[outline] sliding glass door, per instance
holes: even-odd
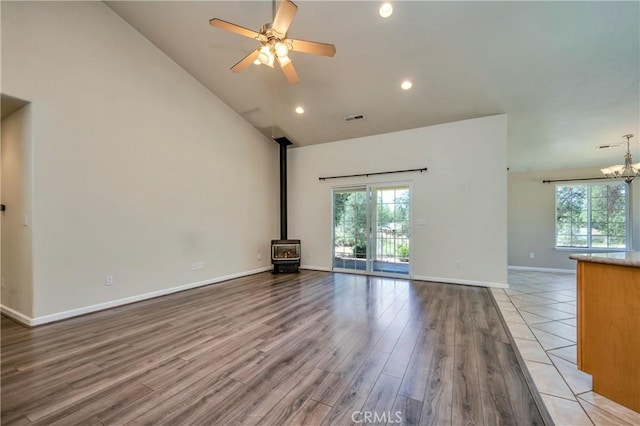
[[[399,274],[409,274],[410,240],[409,236],[410,226],[410,216],[409,187],[405,185],[392,187],[373,187],[371,200],[372,206],[372,227],[371,250],[372,260],[371,265],[372,271]]]
[[[367,187],[356,187],[358,188],[340,189],[334,190],[333,197],[334,235],[334,268],[343,269],[366,271],[368,228],[369,205],[367,201],[368,197]]]
[[[353,270],[376,273],[408,275],[410,270],[410,187],[406,184],[399,185],[375,185],[337,189],[333,190],[334,248],[334,270]]]

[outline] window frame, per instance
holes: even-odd
[[[623,181],[619,181],[620,184],[626,185],[625,198],[625,248],[603,247],[592,247],[592,241],[591,222],[592,215],[591,206],[591,188],[595,186],[609,186],[617,183],[615,182],[606,183],[586,182],[577,182],[573,184],[561,183],[556,183],[554,190],[554,248],[560,251],[579,251],[594,252],[631,251],[631,235],[632,231],[630,222],[631,220],[631,208],[630,204],[631,198],[631,186],[627,184]],[[586,224],[587,230],[587,247],[573,246],[558,246],[558,187],[562,186],[584,186],[588,188],[587,193],[587,220]]]

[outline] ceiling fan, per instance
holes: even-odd
[[[291,0],[281,0],[276,14],[275,9],[275,0],[272,1],[273,22],[263,25],[259,32],[254,31],[220,19],[214,18],[209,21],[210,25],[247,37],[258,40],[261,44],[258,48],[243,58],[230,69],[234,72],[239,73],[253,63],[266,65],[273,68],[274,62],[278,62],[289,84],[297,84],[300,80],[291,60],[288,56],[290,50],[331,57],[335,54],[336,50],[333,44],[322,43],[288,38],[287,33],[298,8]]]

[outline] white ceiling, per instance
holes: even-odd
[[[109,1],[107,5],[233,109],[266,134],[287,135],[297,146],[316,144],[503,113],[509,115],[508,156],[511,170],[548,169],[570,167],[602,166],[622,162],[623,148],[596,150],[597,145],[622,141],[621,136],[628,133],[640,134],[640,2],[460,2],[394,1],[394,14],[387,20],[378,17],[379,1],[296,1],[299,10],[289,30],[290,37],[336,44],[337,52],[333,59],[296,52],[290,53],[302,82],[289,86],[280,70],[254,65],[238,75],[228,69],[257,46],[259,42],[209,26],[208,20],[215,17],[258,31],[261,25],[271,21],[271,1],[186,1],[168,2],[146,1]],[[367,120],[346,123],[343,117],[362,113]],[[398,85],[407,78],[413,81],[413,89],[403,92]],[[640,158],[639,138],[634,138],[633,159]],[[307,112],[300,116],[293,111],[300,104]]]

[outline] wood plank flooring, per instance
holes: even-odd
[[[263,273],[31,329],[27,329],[2,316],[1,355],[1,424],[6,425],[121,425],[125,424],[220,425],[247,423],[267,425],[392,424],[499,424],[543,424],[487,289],[407,280],[310,271],[295,274],[274,275]]]

